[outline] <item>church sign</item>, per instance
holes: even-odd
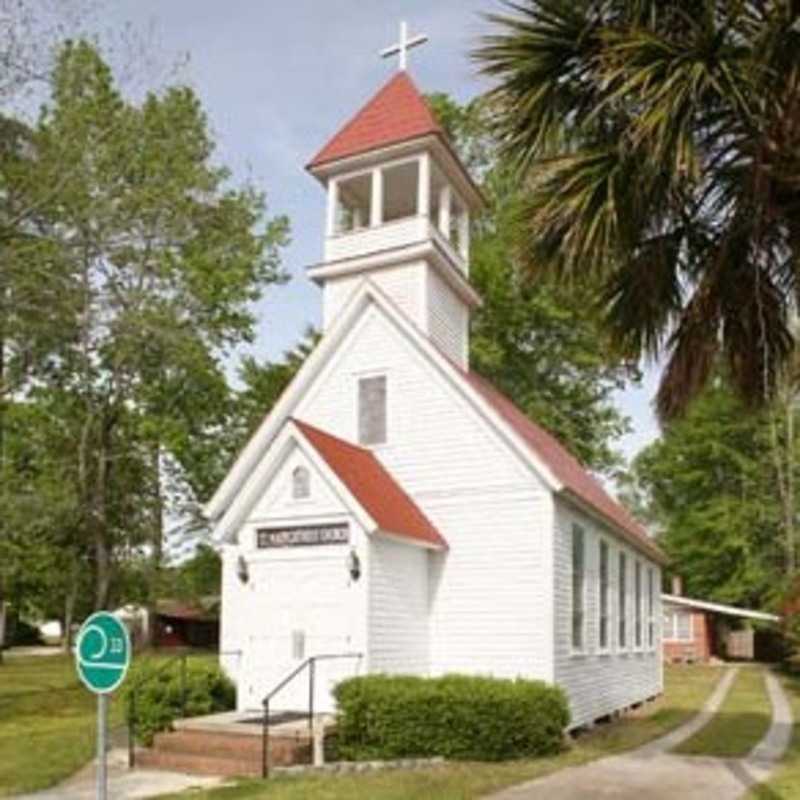
[[[262,529],[257,531],[257,548],[262,549],[322,545],[347,544],[349,540],[349,528],[347,524],[308,526],[276,529]]]

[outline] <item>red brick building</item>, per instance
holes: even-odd
[[[753,620],[769,623],[779,622],[779,617],[768,613],[687,598],[676,594],[662,594],[663,622],[662,635],[664,660],[671,663],[686,663],[707,662],[713,658],[753,660],[756,656],[756,647],[753,626],[741,623]]]

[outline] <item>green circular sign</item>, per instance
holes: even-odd
[[[97,694],[112,693],[124,680],[131,659],[131,647],[127,627],[109,612],[95,612],[84,622],[77,636],[76,649],[76,666],[79,677],[89,690]]]

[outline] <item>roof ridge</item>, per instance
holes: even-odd
[[[359,445],[342,438],[309,423],[294,416],[288,418],[302,429],[308,429],[319,435],[325,437],[345,446],[374,457],[372,451]]]
[[[555,435],[531,418],[506,395],[484,376],[473,370],[464,370],[454,365],[468,381],[495,409],[545,463],[570,492],[633,537],[645,547],[664,558],[664,554],[639,520],[617,499],[610,494],[599,480]],[[536,438],[546,440],[537,442],[532,439],[534,434]],[[552,449],[552,453],[542,452],[542,449]]]
[[[323,460],[383,532],[439,548],[448,546],[446,540],[413,498],[398,482],[371,450],[361,447],[294,417],[289,420],[294,423]],[[344,450],[345,462],[335,451]],[[320,447],[335,448],[332,452]]]

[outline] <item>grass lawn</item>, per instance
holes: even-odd
[[[96,702],[93,696],[78,683],[71,657],[58,655],[38,657],[7,657],[4,665],[0,667],[0,795],[32,790],[48,786],[74,772],[90,758],[94,748]]]
[[[800,800],[800,676],[785,676],[782,680],[783,686],[790,700],[794,722],[793,733],[787,753],[770,780],[765,784],[755,787],[746,795],[745,800]]]
[[[720,709],[708,724],[687,741],[676,748],[675,752],[687,755],[697,755],[736,758],[746,756],[764,736],[770,726],[772,710],[765,684],[765,671],[759,667],[742,667]]]
[[[268,782],[248,781],[210,791],[173,796],[176,800],[191,796],[194,800],[319,800],[351,800],[356,797],[376,800],[465,800],[566,767],[636,747],[676,727],[696,713],[712,690],[721,674],[719,668],[702,666],[683,666],[666,668],[666,691],[664,697],[619,721],[601,727],[582,737],[567,751],[557,756],[541,759],[498,764],[463,763],[416,771],[391,771],[342,776],[277,778]]]
[[[0,668],[0,796],[45,788],[66,778],[87,762],[94,755],[96,728],[96,698],[78,683],[72,658],[67,656],[17,657],[10,654]],[[122,725],[122,703],[112,701],[110,708],[110,728]]]

